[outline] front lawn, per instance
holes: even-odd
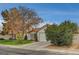
[[[30,40],[23,40],[19,41],[15,40],[0,40],[0,44],[9,45],[18,45],[25,44],[29,44],[33,42]]]

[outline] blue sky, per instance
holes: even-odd
[[[72,21],[77,23],[78,25],[79,23],[79,4],[53,4],[55,3],[49,4],[42,4],[38,3],[34,4],[35,3],[26,4],[28,3],[24,4],[25,3],[22,4],[18,3],[20,4],[15,3],[17,4],[7,3],[8,4],[3,3],[1,4],[0,5],[0,12],[1,14],[2,10],[13,8],[13,7],[24,6],[35,10],[42,19],[43,17],[44,22],[47,23],[57,23],[58,24],[65,20],[72,20]],[[2,19],[2,17],[0,14],[0,19]],[[2,21],[3,20],[0,20],[0,24]]]

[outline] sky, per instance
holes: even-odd
[[[16,4],[9,3],[5,4],[7,3],[3,3],[1,4],[0,5],[0,15],[3,9],[3,11],[6,9],[10,9],[14,7],[17,7],[22,6],[27,7],[36,11],[39,16],[44,20],[44,23],[40,24],[42,25],[48,23],[53,24],[54,23],[59,24],[64,21],[66,20],[70,20],[78,24],[79,26],[79,4],[74,4],[72,3],[73,4],[65,3],[67,4],[62,3],[64,4],[58,3],[60,4],[56,3],[58,4],[54,3],[49,3],[51,4],[45,3],[40,4],[42,3],[35,3],[37,4],[33,3],[24,3],[26,4],[22,3],[24,4],[20,3],[14,3]],[[3,19],[1,15],[0,16],[0,26],[3,21]]]

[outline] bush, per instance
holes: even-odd
[[[4,38],[0,38],[0,40],[6,40]]]
[[[64,40],[64,44],[62,45],[71,45],[73,40],[73,36],[72,32],[66,31],[65,33],[64,31],[63,40]]]
[[[54,32],[52,34],[52,39],[50,40],[52,44],[60,46],[67,45],[67,46],[72,44],[72,36],[71,32],[65,31],[67,32],[62,32],[64,31],[58,33]]]
[[[55,25],[51,25],[47,27],[49,28],[46,29],[46,34],[47,40],[49,40],[52,44],[60,46],[66,45],[67,46],[72,44],[72,38],[73,40],[72,36],[73,38],[72,31],[71,29],[67,29],[66,27],[66,29],[63,27],[62,27]]]
[[[23,42],[22,41],[24,40],[21,34],[22,33],[17,33],[16,36],[17,44],[22,44]]]

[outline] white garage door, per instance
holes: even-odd
[[[47,41],[46,38],[45,32],[39,32],[38,35],[38,41],[42,42],[46,42]]]

